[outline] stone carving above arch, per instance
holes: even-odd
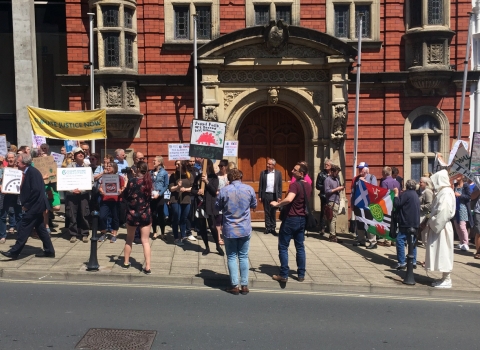
[[[271,82],[325,82],[329,81],[329,70],[311,70],[305,69],[303,70],[287,70],[283,71],[279,70],[235,70],[237,71],[229,70],[223,70],[219,71],[219,81],[222,83],[248,83]]]
[[[312,97],[312,100],[313,104],[318,106],[323,107],[323,105],[325,101],[325,96],[324,91],[319,90],[315,90],[305,89],[303,90]]]
[[[224,109],[225,111],[228,107],[237,96],[243,92],[243,90],[234,90],[228,91],[224,91]]]
[[[279,88],[277,87],[270,87],[268,91],[268,105],[275,105],[278,103],[279,97],[278,98]]]
[[[343,140],[345,136],[346,125],[347,117],[347,108],[345,104],[339,104],[334,106],[334,113],[332,125],[332,131],[331,138],[337,149],[339,149]]]
[[[319,50],[304,46],[289,43],[283,51],[279,52],[270,52],[265,50],[265,46],[261,44],[251,45],[246,46],[238,48],[228,52],[224,57],[228,59],[249,58],[292,58],[324,58],[326,54]]]

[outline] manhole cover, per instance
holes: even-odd
[[[88,330],[88,331],[74,349],[95,350],[150,350],[156,335],[156,331],[133,330],[117,329],[94,328]]]

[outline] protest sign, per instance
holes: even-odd
[[[78,167],[74,168],[63,168],[58,170],[57,175],[57,191],[72,191],[76,189],[81,190],[92,190],[92,172],[91,167]]]
[[[12,168],[3,168],[2,192],[6,194],[19,194],[20,192],[21,185],[23,173],[22,171]]]
[[[192,157],[199,157],[211,159],[219,159],[223,158],[223,153],[225,137],[226,125],[225,123],[216,122],[200,120],[193,120],[191,128],[191,136],[189,154]]]
[[[449,177],[452,178],[460,174],[464,174],[464,171],[468,171],[470,162],[470,157],[468,151],[465,147],[463,143],[458,145],[456,152],[453,157],[453,161],[449,163],[450,168],[449,169]]]
[[[106,139],[106,110],[102,109],[89,111],[57,111],[27,106],[29,116],[32,128],[35,134],[51,138],[67,140],[85,140]]]
[[[66,149],[66,152],[70,152],[74,150],[72,149],[79,147],[79,142],[74,140],[67,140],[63,142]]]
[[[6,135],[0,135],[0,155],[6,156],[8,152],[7,142],[6,137]]]
[[[62,164],[65,156],[62,154],[57,153],[53,152],[51,152],[51,156],[52,156],[54,160],[57,165],[57,169],[58,168],[62,167]]]
[[[45,184],[52,183],[57,181],[56,177],[57,173],[57,165],[54,160],[55,159],[51,156],[46,156],[48,157],[40,157],[34,158],[34,162],[33,160],[34,167],[38,169],[41,173],[44,178],[44,180]],[[48,176],[48,178],[44,177]]]
[[[223,156],[226,157],[236,157],[238,156],[238,152],[239,142],[237,141],[225,141],[224,151]]]
[[[190,159],[189,152],[190,144],[168,144],[168,159],[171,160],[188,160]]]
[[[102,188],[105,196],[106,195],[116,195],[120,194],[120,186],[119,175],[117,174],[104,174],[101,179],[102,183]]]
[[[476,174],[480,173],[480,132],[474,132],[473,135],[472,145],[471,152],[470,166],[469,168],[472,173]]]
[[[459,147],[460,149],[460,144],[466,150],[468,150],[468,144],[466,141],[458,140],[454,143],[454,144],[451,151],[450,152],[449,157],[448,164],[452,164],[453,161],[457,154]],[[468,151],[467,152],[468,154]]]
[[[46,137],[38,135],[35,135],[32,130],[32,144],[33,148],[40,148],[41,145],[45,143],[46,143]]]

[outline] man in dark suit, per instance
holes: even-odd
[[[260,173],[259,190],[259,200],[263,203],[265,216],[265,228],[266,226],[265,234],[271,233],[276,235],[276,208],[270,205],[270,202],[275,201],[280,201],[282,196],[282,177],[280,172],[275,170],[276,160],[268,157],[266,165],[267,169]]]
[[[43,244],[43,251],[35,255],[37,257],[46,257],[55,258],[55,251],[48,232],[45,227],[44,222],[43,213],[50,207],[45,193],[45,189],[43,177],[39,171],[31,166],[32,160],[30,154],[19,154],[16,160],[16,164],[19,170],[23,171],[23,178],[20,193],[20,200],[24,213],[17,227],[17,240],[14,246],[8,251],[0,251],[3,256],[13,259],[17,259],[32,232],[34,227]]]

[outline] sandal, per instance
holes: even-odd
[[[158,234],[156,233],[154,233],[152,237],[152,240],[156,240],[158,238]]]
[[[219,245],[223,246],[225,244],[223,239],[220,239],[219,241]]]
[[[473,255],[474,259],[480,259],[480,253],[476,253],[475,255],[474,253],[474,257]]]

